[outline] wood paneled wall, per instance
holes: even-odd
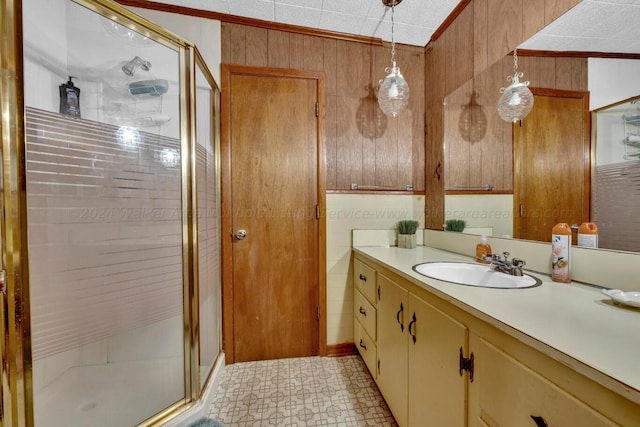
[[[426,190],[425,227],[440,230],[444,221],[444,152],[443,148],[444,132],[444,121],[442,104],[445,96],[501,59],[524,41],[579,2],[579,0],[472,0],[437,40],[430,42],[426,49],[425,64],[425,103],[427,134],[426,172],[425,181]],[[525,61],[521,61],[519,68],[530,76],[533,72],[526,68]],[[574,65],[567,65],[570,70]]]
[[[397,62],[410,87],[411,94],[409,108],[395,118],[387,117],[379,110],[375,93],[378,83],[385,75],[384,68],[390,65],[390,47],[318,36],[300,34],[233,23],[222,23],[222,62],[228,64],[324,71],[326,78],[326,104],[324,108],[326,116],[326,188],[330,191],[349,191],[352,184],[378,187],[383,190],[403,190],[411,184],[416,192],[424,191],[425,140],[424,53],[422,48],[407,46],[396,46]]]

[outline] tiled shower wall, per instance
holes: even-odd
[[[424,215],[424,196],[408,195],[344,194],[326,194],[327,242],[327,342],[329,346],[342,343],[353,342],[353,284],[350,267],[352,239],[352,229],[394,229],[398,221],[405,219],[419,220],[422,227]]]

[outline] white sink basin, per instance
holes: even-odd
[[[541,284],[540,280],[532,276],[525,274],[522,276],[514,276],[501,272],[491,270],[489,265],[460,262],[428,262],[413,266],[413,269],[420,274],[432,278],[457,284],[472,286],[509,289],[534,287]]]

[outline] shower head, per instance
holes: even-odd
[[[138,67],[142,68],[144,71],[148,71],[151,67],[151,63],[142,59],[138,56],[135,56],[132,60],[126,63],[122,68],[123,73],[130,77],[134,75],[135,71]]]

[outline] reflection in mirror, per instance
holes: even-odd
[[[519,201],[514,200],[514,153],[512,124],[501,120],[496,110],[501,88],[505,85],[504,77],[513,71],[513,57],[507,56],[457,89],[446,97],[444,110],[445,124],[445,219],[465,219],[468,225],[464,232],[514,237],[514,217],[520,211],[514,212],[514,206],[519,206]],[[519,68],[526,71],[531,86],[568,91],[587,91],[587,59],[577,57],[547,57],[525,56],[519,50]],[[470,94],[476,92],[478,102],[486,116],[486,131],[484,137],[474,142],[466,141],[460,130],[461,114],[470,101]],[[557,165],[555,161],[548,165],[550,171]]]
[[[595,140],[595,158],[593,174],[593,194],[592,215],[593,221],[597,223],[600,232],[599,247],[635,251],[640,248],[640,220],[636,217],[640,209],[640,188],[637,184],[640,180],[640,96],[602,108],[594,112]]]

